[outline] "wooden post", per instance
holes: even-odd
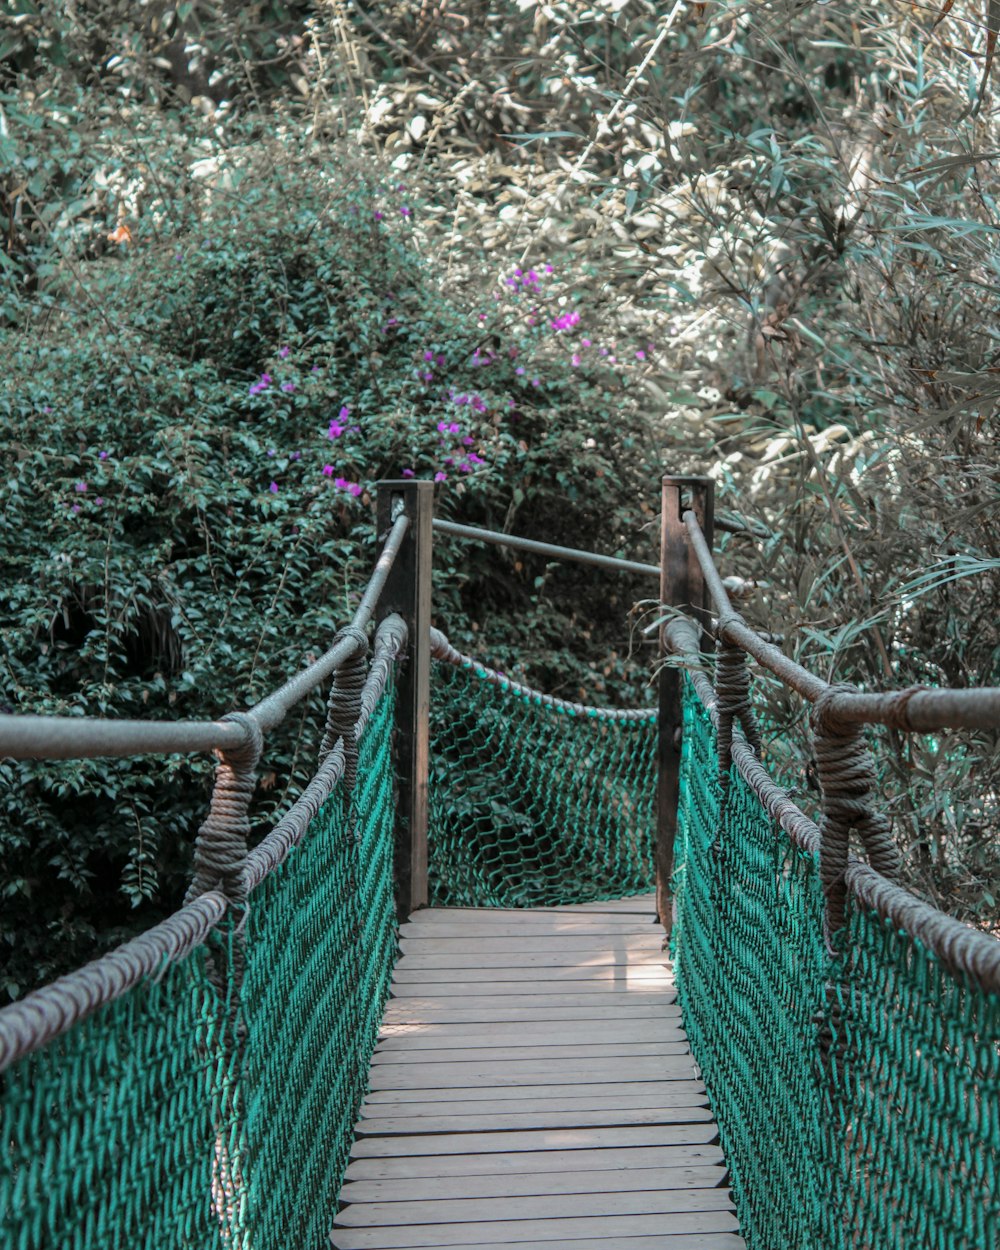
[[[408,631],[406,654],[398,679],[395,753],[398,783],[395,853],[396,909],[401,920],[428,902],[427,865],[430,652],[433,484],[424,480],[380,481],[377,485],[377,522],[379,539],[383,541],[400,506],[410,518],[410,525],[378,605],[377,620],[395,612],[404,618]]]
[[[684,511],[695,512],[710,547],[713,540],[713,481],[704,477],[665,476],[662,481],[661,526],[661,570],[660,601],[663,606],[681,608],[695,616],[704,627],[707,621],[707,596],[701,570],[690,544],[686,527],[681,519]],[[658,918],[669,936],[672,924],[671,877],[673,868],[679,797],[679,774],[682,730],[681,673],[677,668],[663,667],[659,680],[658,761],[658,819],[656,861],[656,897]],[[660,654],[666,657],[667,651],[661,629]]]

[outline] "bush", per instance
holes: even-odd
[[[622,372],[594,357],[574,364],[561,339],[576,310],[557,303],[554,273],[513,275],[498,291],[450,283],[423,262],[412,242],[421,209],[404,186],[374,179],[338,152],[293,147],[287,134],[241,162],[236,180],[184,219],[146,232],[140,219],[117,251],[53,275],[45,306],[5,333],[4,458],[11,466],[2,521],[8,561],[2,595],[6,656],[3,699],[16,712],[181,719],[213,717],[258,699],[325,647],[350,614],[374,560],[372,486],[380,478],[414,475],[439,481],[440,511],[496,525],[511,521],[559,541],[616,545],[632,527],[640,496],[623,498],[623,488],[656,490],[649,470],[633,459],[642,427],[621,403]],[[211,761],[178,758],[6,764],[2,852],[6,992],[15,993],[159,917],[182,897],[194,832],[205,810]],[[540,606],[543,565],[447,545],[438,560],[440,621],[462,643],[480,626],[502,642],[499,658],[513,660],[530,638],[543,663],[563,647],[568,625]],[[323,701],[317,694],[268,740],[254,816],[260,828],[310,774]],[[588,628],[622,633],[624,600],[593,615]],[[596,440],[587,402],[616,412]]]

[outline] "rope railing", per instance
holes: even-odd
[[[829,723],[855,724],[878,723],[906,731],[926,732],[949,728],[986,729],[1000,727],[1000,687],[974,689],[942,689],[914,687],[898,692],[865,693],[846,686],[834,688],[767,642],[734,610],[696,515],[688,509],[682,517],[717,614],[716,637],[740,648],[783,682],[812,702],[824,700],[823,717]]]
[[[411,521],[403,513],[396,517],[352,620],[323,655],[240,716],[242,720],[230,718],[212,722],[162,722],[146,720],[111,720],[84,716],[76,717],[0,715],[0,757],[46,759],[90,758],[102,756],[126,756],[218,750],[224,752],[241,751],[253,740],[251,721],[264,733],[278,726],[293,707],[358,652],[358,633],[368,628]]]
[[[964,1250],[1000,1244],[1000,1046],[1000,941],[918,898],[903,885],[899,853],[877,799],[875,762],[861,732],[866,723],[906,730],[1000,727],[1000,690],[867,692],[825,682],[763,640],[732,608],[697,516],[691,508],[678,515],[714,612],[671,616],[661,627],[665,648],[683,677],[678,820],[673,848],[671,945],[686,1028],[715,1112],[748,1250],[901,1250],[914,1244]],[[770,773],[752,709],[748,657],[812,703],[810,722],[819,791],[820,819],[814,820]],[[687,613],[703,608],[698,587],[687,583]],[[704,627],[715,640],[714,678],[702,639]]]
[[[109,953],[0,1010],[0,1244],[35,1250],[63,1244],[232,1247],[238,1245],[321,1244],[334,1211],[397,949],[394,868],[397,839],[393,746],[398,668],[410,634],[408,622],[387,607],[388,585],[412,520],[393,495],[385,545],[352,620],[324,656],[251,709],[214,722],[167,725],[68,718],[71,724],[8,716],[0,726],[0,751],[27,757],[53,744],[69,758],[116,752],[138,751],[213,748],[219,759],[209,810],[195,843],[194,874],[184,905],[166,920]],[[291,706],[332,673],[334,679],[315,773],[296,801],[255,848],[248,849],[249,812],[265,730],[278,724]],[[380,615],[368,664],[368,626]]]

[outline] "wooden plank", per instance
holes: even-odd
[[[560,1059],[570,1063],[579,1058],[609,1058],[624,1061],[634,1058],[658,1058],[689,1053],[689,1046],[686,1040],[629,1044],[619,1042],[602,1045],[577,1044],[564,1042],[545,1046],[498,1047],[484,1045],[489,1039],[484,1035],[482,1045],[470,1047],[455,1047],[438,1049],[386,1050],[377,1049],[372,1058],[372,1064],[401,1063],[406,1064],[456,1061],[461,1062],[483,1059],[493,1062],[518,1062],[537,1059],[544,1060]]]
[[[642,995],[636,994],[636,1005],[624,1004],[613,1006],[582,1006],[578,1008],[553,1008],[549,1006],[483,1006],[479,1009],[464,1006],[441,1005],[441,999],[392,999],[385,1005],[385,1024],[499,1024],[540,1020],[680,1020],[680,1010],[673,1005],[650,1004],[642,1003]]]
[[[426,1101],[382,1099],[374,1102],[366,1100],[361,1109],[360,1119],[368,1122],[382,1119],[419,1116],[465,1118],[465,1123],[453,1132],[471,1127],[467,1117],[476,1116],[491,1120],[483,1128],[498,1129],[492,1117],[536,1113],[549,1115],[555,1112],[598,1113],[616,1110],[641,1110],[652,1107],[691,1107],[707,1105],[707,1094],[704,1090],[677,1091],[667,1082],[653,1095],[644,1092],[640,1095],[618,1094],[614,1096],[589,1094],[594,1086],[574,1086],[557,1088],[570,1091],[568,1096],[564,1093],[551,1097],[508,1099],[505,1091],[493,1091],[494,1099],[440,1100],[433,1097]],[[377,1123],[366,1123],[365,1130],[371,1132],[379,1131]],[[391,1091],[376,1091],[384,1094]]]
[[[495,954],[458,950],[454,953],[419,954],[415,953],[404,956],[397,966],[397,972],[410,973],[421,970],[452,970],[455,980],[460,980],[459,972],[475,969],[497,970],[503,980],[532,980],[535,970],[576,968],[583,971],[596,968],[642,969],[651,968],[662,969],[672,986],[674,982],[672,970],[660,952],[618,951],[594,948],[590,950],[502,952]],[[592,979],[585,976],[570,979]]]
[[[661,1060],[643,1060],[624,1065],[604,1060],[579,1060],[570,1068],[564,1062],[539,1060],[514,1065],[488,1062],[444,1063],[429,1065],[380,1065],[370,1073],[370,1088],[445,1088],[451,1085],[491,1084],[495,1087],[558,1083],[569,1084],[617,1081],[647,1081],[651,1079],[694,1078],[696,1070],[693,1059],[688,1056],[674,1056]]]
[[[399,930],[400,939],[413,942],[427,938],[442,942],[453,942],[459,940],[506,941],[559,939],[584,943],[594,940],[634,939],[662,943],[664,934],[658,924],[612,919],[602,919],[596,923],[573,918],[567,919],[532,917],[522,922],[465,920],[454,922],[439,921],[403,924]]]
[[[598,1217],[526,1219],[503,1222],[468,1222],[445,1225],[420,1225],[408,1227],[336,1228],[331,1232],[331,1243],[338,1250],[400,1250],[416,1247],[495,1244],[507,1246],[589,1237],[612,1247],[624,1238],[649,1233],[661,1233],[665,1222],[663,1213],[653,1215],[634,1215]],[[729,1232],[737,1230],[736,1218],[730,1211],[679,1212],[671,1217],[670,1224],[675,1233]]]
[[[413,1030],[407,1033],[387,1035],[378,1040],[376,1059],[387,1053],[406,1053],[416,1056],[422,1051],[481,1047],[578,1046],[603,1047],[656,1045],[668,1043],[686,1043],[686,1035],[672,1020],[627,1021],[624,1026],[605,1022],[591,1029],[576,1031],[560,1027],[552,1022],[487,1025],[439,1025],[426,1030]]]
[[[608,1175],[650,1168],[675,1168],[705,1164],[723,1165],[722,1151],[717,1144],[689,1144],[649,1146],[619,1145],[586,1149],[549,1149],[441,1155],[416,1155],[352,1158],[346,1173],[348,1180],[393,1180],[468,1177],[496,1178],[498,1183],[517,1175],[571,1172],[575,1175],[593,1172],[606,1174],[594,1180],[594,1187],[601,1187]]]
[[[654,1125],[712,1121],[712,1113],[706,1105],[690,1105],[697,1100],[688,1096],[680,1106],[663,1107],[658,1106],[624,1109],[619,1107],[602,1110],[564,1110],[546,1111],[534,1108],[526,1111],[475,1115],[471,1124],[469,1115],[425,1115],[361,1119],[356,1126],[356,1134],[403,1135],[481,1130],[496,1131],[578,1128],[630,1125]]]
[[[717,1136],[717,1127],[710,1122],[680,1125],[646,1126],[513,1132],[445,1134],[390,1138],[368,1137],[356,1140],[351,1152],[351,1158],[416,1155],[479,1154],[547,1150],[583,1150],[615,1147],[697,1145],[713,1142]]]
[[[491,984],[497,981],[519,981],[530,994],[544,994],[562,981],[602,983],[623,989],[640,981],[653,981],[666,990],[675,990],[674,974],[662,963],[628,963],[614,964],[603,960],[598,964],[532,964],[525,966],[498,964],[489,968],[471,968],[451,961],[411,959],[398,967],[392,984],[397,985],[420,981],[464,981],[471,984],[481,980]]]
[[[337,1221],[340,1226],[359,1227],[390,1227],[403,1225],[442,1224],[500,1221],[508,1225],[524,1221],[582,1217],[598,1217],[728,1211],[732,1209],[731,1198],[725,1189],[705,1188],[534,1195],[522,1197],[515,1205],[508,1198],[440,1199],[429,1201],[419,1199],[396,1202],[364,1203],[349,1205],[338,1214]]]
[[[602,1193],[693,1188],[708,1189],[722,1186],[726,1178],[726,1168],[718,1164],[696,1164],[681,1167],[643,1168],[601,1172],[598,1178],[592,1173],[577,1171],[465,1176],[432,1178],[355,1181],[344,1185],[339,1196],[342,1203],[378,1203],[402,1201],[497,1197],[502,1198],[537,1195],[559,1195],[586,1193],[597,1183]]]
[[[538,967],[576,967],[585,968],[609,966],[638,967],[654,966],[666,968],[666,961],[659,949],[617,949],[607,946],[594,946],[584,949],[549,949],[538,944],[520,951],[470,951],[465,944],[456,944],[454,950],[423,953],[423,943],[418,949],[405,954],[396,969],[408,971],[426,968],[464,969],[469,968],[530,969]]]
[[[510,1110],[517,1110],[517,1104],[527,1100],[533,1103],[545,1099],[558,1099],[569,1105],[592,1099],[616,1099],[643,1098],[650,1100],[667,1093],[686,1094],[703,1099],[705,1091],[703,1084],[696,1080],[678,1081],[626,1082],[595,1083],[584,1086],[559,1084],[503,1088],[501,1092],[490,1086],[449,1087],[445,1090],[437,1089],[432,1094],[435,1106],[443,1108],[452,1103],[472,1103],[478,1101],[494,1101],[501,1097]],[[404,1106],[410,1102],[421,1103],[427,1101],[427,1093],[417,1090],[371,1090],[366,1096],[365,1107],[386,1103]]]
[[[438,936],[420,932],[415,936],[400,934],[400,947],[403,952],[454,953],[459,945],[465,945],[470,953],[529,952],[540,950],[584,951],[594,949],[617,949],[623,951],[651,951],[663,957],[662,942],[655,933],[636,933],[630,930],[619,933],[603,934],[586,931],[574,934],[526,931],[522,929],[518,933],[511,935],[484,936],[459,930],[452,934]]]
[[[745,1242],[737,1233],[685,1233],[673,1234],[669,1230],[655,1235],[632,1235],[619,1232],[615,1239],[615,1246],[621,1246],[622,1250],[746,1250]],[[571,1241],[563,1239],[525,1242],[519,1243],[519,1250],[614,1250],[606,1240],[592,1238],[578,1239],[574,1237]],[[506,1242],[480,1242],[449,1243],[447,1247],[441,1245],[425,1247],[421,1250],[481,1250],[485,1247],[506,1245]],[[491,1228],[502,1227],[491,1224]],[[335,1247],[340,1243],[333,1241]]]
[[[608,1006],[618,1002],[624,1005],[659,1003],[669,1004],[678,1001],[675,984],[658,981],[633,981],[626,985],[619,980],[605,979],[594,979],[564,983],[542,982],[533,978],[510,982],[495,982],[503,987],[503,997],[525,999],[525,1005],[533,1010],[545,1005],[538,1002],[539,996],[544,996],[550,1006],[572,1005],[564,1000],[570,997],[587,1000],[582,1005],[596,1005],[595,996],[616,995],[599,1005]],[[467,983],[467,992],[464,996],[469,1007],[485,1006],[496,1000],[497,994],[489,985]],[[445,981],[428,983],[426,998],[454,998]],[[395,997],[414,997],[414,983],[408,982],[404,985],[394,984],[392,992]]]
[[[471,907],[423,907],[411,913],[410,919],[447,919],[469,916],[488,918],[498,916],[520,919],[548,915],[588,917],[592,914],[606,912],[632,914],[644,914],[655,907],[655,894],[647,893],[625,898],[579,904],[556,904],[533,908]]]

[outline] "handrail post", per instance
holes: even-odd
[[[401,507],[411,522],[378,604],[377,621],[397,612],[407,625],[406,651],[398,682],[395,745],[398,792],[395,838],[395,874],[397,913],[403,921],[412,911],[428,904],[427,864],[429,737],[429,708],[433,483],[424,481],[405,480],[377,482],[377,530],[380,541],[384,539]]]
[[[704,628],[707,622],[707,596],[703,576],[681,515],[688,509],[694,512],[710,546],[713,538],[714,484],[708,477],[670,475],[662,479],[661,514],[661,566],[660,603],[664,606],[681,608],[693,615]],[[657,833],[656,856],[656,902],[658,919],[669,935],[672,924],[672,904],[670,892],[678,818],[680,763],[682,727],[681,671],[673,666],[663,666],[659,678]],[[669,655],[663,625],[660,632],[660,659]]]

